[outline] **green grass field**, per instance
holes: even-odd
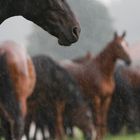
[[[140,133],[136,134],[129,134],[127,135],[125,134],[113,136],[114,135],[108,135],[103,139],[106,140],[140,140]],[[80,130],[79,129],[75,129],[74,133],[75,132],[74,136],[75,134],[75,138],[74,139],[70,138],[67,139],[70,140],[84,140],[83,136]],[[2,138],[0,138],[0,140],[5,140]]]
[[[140,140],[140,133],[138,134],[131,134],[125,135],[125,134],[113,136],[112,135],[108,135],[103,139],[106,140]],[[70,139],[70,138],[67,140],[84,140],[82,135],[80,131],[78,130],[76,130],[75,139]]]
[[[140,134],[135,134],[133,135],[123,135],[113,136],[109,135],[103,140],[140,140]],[[70,138],[67,140],[85,140],[80,136],[78,137],[74,138],[76,139],[70,139]]]
[[[113,136],[109,135],[103,140],[140,140],[140,134],[135,134],[133,135],[123,135]],[[82,137],[82,135],[78,135],[80,136],[76,136],[75,139],[70,139],[70,138],[67,140],[84,140]],[[0,140],[4,140],[5,139],[0,139]]]
[[[107,140],[140,140],[140,134],[137,134],[133,135],[124,135],[112,136],[108,136],[104,139]]]

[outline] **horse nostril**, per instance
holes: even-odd
[[[75,27],[72,29],[72,33],[75,40],[76,38],[76,42],[79,38],[79,36],[81,29],[79,27]]]

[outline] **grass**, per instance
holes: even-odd
[[[113,136],[109,135],[103,140],[140,140],[140,134],[134,134],[132,135],[121,135]],[[78,135],[80,136],[76,135],[74,139],[69,138],[68,140],[84,140],[81,134]],[[5,139],[0,139],[0,140],[4,140]]]
[[[113,136],[109,135],[104,139],[107,140],[140,140],[140,134],[130,134],[126,135],[121,135]]]
[[[135,134],[133,135],[121,135],[113,136],[109,135],[103,140],[140,140],[140,134]],[[70,138],[67,140],[84,140],[80,135],[79,137],[75,137],[75,139],[70,139]]]
[[[140,133],[136,133],[138,134],[126,134],[128,135],[122,134],[114,136],[112,135],[108,135],[103,139],[106,140],[140,140]],[[76,128],[74,131],[75,135],[74,133],[75,137],[74,139],[70,138],[67,139],[70,140],[84,140],[83,136],[80,130]],[[5,139],[1,139],[0,137],[0,140],[4,140]]]
[[[140,133],[136,134],[130,134],[124,135],[126,134],[119,135],[113,136],[115,135],[108,135],[103,139],[106,140],[140,140]],[[69,138],[68,140],[84,140],[81,132],[77,129],[75,131],[75,138],[73,139]]]

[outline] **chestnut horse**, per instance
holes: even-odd
[[[80,128],[85,134],[86,140],[94,140],[94,128],[92,120],[92,116],[89,116],[89,112],[91,112],[86,103],[83,99],[79,86],[75,81],[71,75],[63,68],[59,66],[56,62],[49,57],[43,55],[39,55],[32,58],[35,67],[37,78],[35,89],[32,95],[28,100],[28,106],[33,106],[28,108],[32,109],[30,110],[29,111],[29,118],[33,111],[36,115],[36,110],[39,106],[39,108],[43,108],[49,106],[49,109],[53,109],[50,111],[53,112],[50,117],[50,118],[54,118],[54,123],[53,121],[54,127],[54,135],[56,139],[61,140],[65,138],[64,127],[64,119],[63,115],[69,116],[74,124]],[[43,112],[39,111],[38,113],[44,114]],[[49,111],[46,110],[47,115]],[[27,121],[27,125],[29,126],[28,123]],[[35,118],[37,115],[36,116],[32,118]]]
[[[36,78],[35,73],[34,67],[32,61],[26,52],[26,49],[11,41],[8,41],[1,44],[0,45],[0,88],[1,92],[0,97],[0,115],[1,113],[3,119],[9,123],[9,128],[3,128],[8,130],[10,134],[8,135],[7,133],[6,138],[7,140],[10,139],[20,140],[23,132],[24,124],[24,119],[26,115],[27,111],[27,106],[26,101],[27,99],[31,94],[33,90],[35,83]]]
[[[95,122],[97,133],[97,140],[98,140],[102,139],[106,132],[107,126],[106,127],[108,110],[110,105],[111,99],[115,85],[114,78],[114,71],[115,65],[117,60],[120,59],[124,60],[125,62],[129,64],[131,62],[128,54],[126,50],[127,49],[127,45],[124,39],[125,34],[124,32],[122,36],[118,36],[116,32],[114,38],[110,43],[109,43],[101,53],[86,63],[75,63],[69,60],[69,62],[64,60],[58,63],[68,70],[75,78],[79,84],[82,90],[84,95],[88,100],[92,100],[93,106],[93,112],[95,112]]]
[[[80,25],[71,9],[68,4],[66,0],[5,0],[0,0],[0,23],[1,23],[8,18],[14,16],[18,16],[20,15],[33,22],[38,25],[51,34],[58,38],[58,43],[61,45],[68,46],[75,42],[79,39],[80,29]]]
[[[115,81],[116,85],[112,99],[111,107],[110,108],[108,118],[108,123],[109,131],[113,134],[118,134],[125,125],[129,133],[140,132],[140,112],[139,114],[140,106],[140,102],[139,104],[140,98],[140,67],[136,66],[132,66],[128,67],[124,66],[118,66],[115,72]]]

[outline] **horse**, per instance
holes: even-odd
[[[27,113],[27,102],[26,104],[27,99],[32,93],[35,84],[36,78],[36,76],[33,64],[31,59],[28,55],[25,48],[19,45],[12,41],[7,41],[0,44],[0,88],[1,92],[0,97],[0,115],[2,116],[2,120],[4,120],[3,125],[9,127],[2,127],[7,131],[5,136],[7,140],[9,139],[20,140],[24,129],[24,120]]]
[[[99,140],[102,139],[105,134],[107,130],[107,116],[111,100],[111,99],[115,85],[114,76],[114,71],[115,65],[117,60],[120,59],[124,60],[127,64],[130,64],[131,62],[128,52],[128,48],[127,44],[124,39],[125,35],[125,33],[122,34],[122,36],[118,36],[116,32],[112,41],[108,43],[104,50],[99,53],[96,57],[94,57],[89,61],[82,63],[74,63],[73,61],[69,60],[63,60],[59,62],[58,63],[62,66],[76,79],[79,84],[81,88],[82,92],[87,100],[91,100],[91,101],[93,105],[92,109],[95,114],[94,120],[95,126],[96,124],[97,138],[95,139]]]
[[[80,57],[72,59],[73,62],[80,63],[85,63],[83,62],[87,63],[87,61],[93,58],[93,54],[92,54],[88,51],[85,56]]]
[[[52,118],[51,115],[53,116],[53,120],[55,120],[50,123],[54,126],[54,137],[59,140],[65,139],[64,124],[64,119],[63,114],[71,117],[73,123],[81,129],[85,134],[85,136],[86,140],[93,140],[94,138],[94,128],[92,120],[92,116],[89,116],[89,112],[91,112],[83,98],[80,89],[78,85],[75,81],[65,69],[60,66],[51,58],[47,56],[43,55],[37,55],[39,56],[34,56],[32,59],[35,67],[37,79],[36,85],[33,93],[28,99],[28,108],[32,109],[30,110],[29,110],[28,114],[34,114],[31,112],[35,112],[38,107],[42,108],[48,106],[52,110],[53,114],[48,114],[49,117]],[[46,113],[50,112],[46,110]],[[44,115],[39,115],[42,116]],[[28,123],[27,124],[29,127]]]
[[[108,124],[109,132],[113,134],[118,134],[125,125],[126,127],[128,132],[131,133],[135,133],[140,131],[140,119],[139,121],[140,116],[139,112],[140,106],[139,102],[140,98],[139,94],[140,90],[139,86],[140,84],[140,71],[139,67],[135,66],[125,67],[127,66],[117,66],[116,70],[115,71],[115,81],[116,85],[112,99],[108,117]]]
[[[53,35],[58,38],[58,43],[61,45],[65,46],[69,46],[77,41],[78,41],[80,32],[80,26],[78,21],[75,15],[68,4],[66,0],[20,0],[11,0],[3,1],[5,0],[0,0],[0,10],[1,8],[0,17],[0,23],[1,23],[5,20],[10,17],[17,16],[21,15],[22,16],[27,19],[33,22],[38,25],[46,31],[47,31],[52,35]]]

